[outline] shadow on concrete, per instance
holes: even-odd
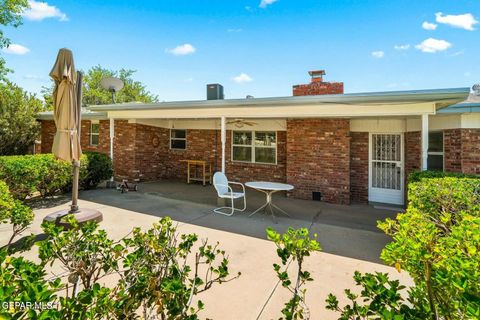
[[[215,214],[211,211],[217,206],[217,196],[213,187],[174,181],[160,181],[140,184],[138,192],[130,192],[123,194],[114,189],[103,189],[82,191],[80,195],[81,199],[119,208],[160,217],[169,216],[176,221],[254,237],[266,240],[265,229],[270,226],[280,232],[284,232],[290,227],[296,228],[305,227],[318,235],[323,251],[334,254],[378,263],[381,249],[391,240],[376,227],[377,221],[396,217],[396,211],[377,209],[367,205],[337,205],[314,201],[301,200],[288,198],[283,194],[275,194],[273,202],[290,214],[290,218],[279,213],[274,222],[270,214],[258,213],[249,218],[249,214],[262,205],[265,201],[264,195],[254,190],[247,189],[247,212],[239,212],[230,217]]]
[[[61,194],[63,195],[54,196],[45,198],[37,197],[29,199],[26,200],[25,203],[34,210],[41,209],[46,209],[58,206],[66,203],[70,201],[71,201],[71,195],[69,194]]]

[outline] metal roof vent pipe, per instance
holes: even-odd
[[[207,100],[223,100],[224,98],[224,92],[223,87],[222,85],[217,83],[218,84],[207,84]]]

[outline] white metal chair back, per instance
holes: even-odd
[[[216,190],[218,195],[220,196],[225,194],[228,193],[229,189],[228,188],[228,180],[226,176],[223,172],[216,172],[213,177],[213,184]]]

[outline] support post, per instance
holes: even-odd
[[[110,117],[109,122],[110,120],[109,125],[110,143],[110,157],[113,163],[113,159],[114,155],[113,153],[114,147],[114,132],[115,134],[114,127],[114,119]]]
[[[75,160],[72,161],[73,169],[73,173],[72,194],[72,202],[70,211],[67,213],[75,213],[79,212],[78,201],[79,178],[80,162]]]
[[[221,165],[222,173],[225,173],[225,153],[226,135],[226,118],[227,117],[223,116],[221,118],[221,140],[222,150]]]
[[[110,157],[112,162],[112,166],[113,166],[114,156],[114,145],[115,129],[115,125],[114,118],[110,118],[109,121],[109,126],[110,146]],[[107,180],[107,188],[115,188],[116,186],[115,182],[114,181],[114,177],[112,173],[112,176],[108,182]]]
[[[425,172],[428,168],[428,156],[429,140],[428,142],[429,134],[429,115],[427,114],[422,114],[421,119],[422,119],[421,140],[421,170]]]

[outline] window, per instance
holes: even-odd
[[[170,132],[170,148],[173,149],[185,150],[186,148],[186,130],[182,129],[171,129]]]
[[[276,132],[252,131],[233,131],[232,136],[232,157],[233,161],[248,162],[257,163],[276,164]]]
[[[428,166],[428,170],[444,171],[444,153],[443,132],[441,131],[439,132],[429,132],[429,139],[428,158],[427,162]]]
[[[90,145],[95,146],[97,146],[99,143],[99,123],[97,123],[91,122],[90,133]]]

